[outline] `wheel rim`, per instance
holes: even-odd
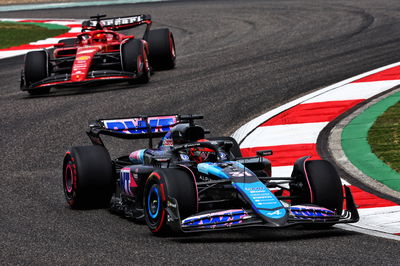
[[[72,162],[70,160],[65,166],[63,183],[64,185],[64,191],[68,202],[74,198],[74,190],[76,186],[76,178],[74,166]]]
[[[160,205],[161,200],[159,190],[157,185],[153,185],[150,190],[147,199],[148,213],[151,219],[156,219],[160,211],[161,203]]]
[[[141,73],[142,73],[143,69],[143,63],[142,56],[138,56],[137,61],[137,70],[138,74]]]
[[[174,60],[176,56],[175,51],[175,47],[173,39],[171,35],[170,35],[169,39],[170,43],[170,48],[173,61]]]
[[[65,171],[65,186],[68,193],[71,193],[73,188],[73,174],[72,167],[68,164]]]

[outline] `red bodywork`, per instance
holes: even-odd
[[[54,58],[60,58],[72,56],[75,56],[75,60],[72,69],[70,82],[77,82],[86,80],[93,58],[96,54],[105,53],[119,52],[122,43],[129,39],[133,39],[135,36],[129,36],[109,30],[96,30],[94,31],[86,32],[82,33],[77,36],[77,41],[74,47],[66,47],[62,44],[57,45],[56,47],[62,47],[54,50]],[[147,55],[148,53],[148,45],[145,40],[140,40],[143,42],[145,49]],[[106,79],[115,78],[130,78],[126,76],[111,76]],[[144,64],[148,64],[147,59]],[[95,79],[105,79],[103,77]],[[148,65],[144,66],[148,68]]]
[[[146,24],[145,36],[148,32],[152,22],[149,15],[138,15],[136,16],[106,19],[89,20],[82,23],[82,33],[77,36],[73,45],[69,43],[60,43],[55,45],[52,60],[48,55],[48,65],[52,68],[48,72],[48,77],[32,84],[26,84],[22,75],[21,90],[28,90],[38,88],[57,86],[72,86],[81,85],[98,81],[128,81],[138,78],[137,73],[132,72],[132,70],[124,70],[122,64],[121,48],[124,43],[136,37],[119,33],[113,30],[127,29]],[[139,39],[143,44],[144,49],[143,54],[138,61],[145,69],[150,70],[148,60],[149,48],[148,43],[143,39]],[[45,51],[49,54],[48,50]]]

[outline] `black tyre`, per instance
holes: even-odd
[[[113,170],[110,156],[107,150],[101,146],[82,146],[80,147],[73,147],[66,154],[64,158],[63,169],[63,184],[65,196],[68,203],[72,208],[103,208],[108,206],[115,186],[113,179]]]
[[[49,70],[49,65],[48,54],[44,51],[32,51],[27,53],[25,57],[24,74],[25,85],[28,86],[45,78],[48,77],[49,73],[48,68]],[[36,89],[28,90],[28,93],[35,95],[44,94],[49,92],[51,88],[47,87],[45,88],[40,88]]]
[[[149,42],[149,61],[151,66],[155,69],[162,70],[171,69],[175,67],[176,55],[175,45],[173,35],[168,28],[162,29],[150,30],[147,39],[148,44]]]
[[[78,38],[65,38],[67,39],[62,39],[57,42],[60,43],[64,43],[65,48],[66,47],[69,47],[74,46],[77,39]]]
[[[336,212],[337,214],[341,214],[343,207],[343,194],[341,180],[332,164],[324,160],[312,160],[308,161],[305,161],[305,171],[301,169],[293,171],[297,181],[293,184],[291,184],[291,193],[299,197],[299,199],[293,201],[292,204],[312,204],[329,209]]]
[[[144,196],[143,200],[145,220],[151,232],[156,235],[169,235],[175,232],[166,224],[168,215],[166,210],[168,198],[170,197],[176,199],[181,219],[183,219],[195,213],[197,209],[197,193],[194,181],[194,177],[189,175],[183,169],[160,169],[153,172],[147,179],[144,190]]]
[[[149,66],[146,52],[145,51],[144,46],[141,40],[136,39],[132,39],[122,44],[121,49],[121,63],[123,71],[132,72],[137,74],[137,79],[133,80],[132,83],[139,83],[144,84],[149,82],[150,76]]]
[[[297,182],[291,186],[291,195],[297,196],[300,198],[291,202],[293,205],[298,204],[308,204],[315,205],[326,208],[333,211],[338,215],[341,214],[343,207],[343,193],[341,180],[335,168],[328,161],[322,160],[312,160],[304,162],[304,158],[298,160],[299,163],[295,168],[292,175],[296,176]],[[311,229],[325,229],[331,227],[334,223],[326,224],[314,224],[304,224],[304,227]],[[305,171],[302,169],[296,169],[296,167],[300,168],[302,164],[305,165]]]

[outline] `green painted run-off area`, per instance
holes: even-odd
[[[344,129],[342,133],[342,146],[345,153],[349,160],[359,169],[365,174],[394,190],[400,191],[400,174],[391,168],[378,158],[372,151],[367,139],[369,130],[377,118],[387,110],[391,106],[400,101],[400,92],[397,92],[368,108],[358,116],[353,119]]]

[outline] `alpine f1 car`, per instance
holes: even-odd
[[[270,155],[272,151],[259,151],[255,157],[243,158],[237,142],[232,137],[215,137],[205,139],[205,130],[193,121],[203,117],[196,115],[163,115],[161,116],[140,116],[116,119],[102,119],[92,122],[87,133],[93,145],[89,146],[72,147],[65,155],[63,163],[63,184],[66,200],[72,208],[110,207],[111,211],[139,221],[144,219],[151,231],[158,235],[228,229],[244,227],[285,227],[295,225],[302,225],[314,227],[328,227],[337,223],[353,223],[360,219],[350,189],[346,186],[342,186],[341,180],[333,166],[326,160],[312,160],[308,157],[299,158],[295,163],[290,177],[271,177],[271,162],[264,157]],[[100,135],[106,135],[126,139],[149,139],[148,149],[137,150],[128,155],[112,159]],[[161,138],[159,144],[153,149],[153,138]]]
[[[82,23],[82,32],[75,38],[61,39],[54,49],[46,49],[28,52],[25,57],[24,67],[21,76],[21,89],[32,94],[41,94],[48,93],[51,87],[78,86],[98,82],[118,82],[127,81],[131,83],[147,83],[150,78],[151,69],[174,69],[176,59],[174,39],[172,33],[168,28],[150,30],[152,22],[150,15],[139,15],[106,19],[104,15],[97,15]],[[147,25],[142,39],[115,32],[121,30],[133,28],[142,25]]]

